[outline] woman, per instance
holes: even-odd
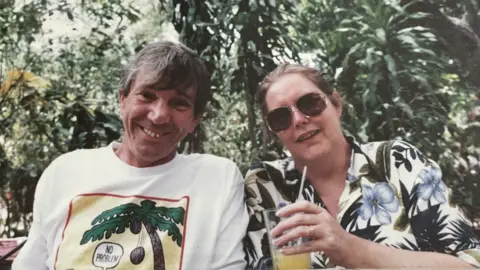
[[[286,247],[281,251],[286,255],[311,252],[312,268],[323,268],[339,266],[349,268],[381,268],[480,267],[480,245],[469,223],[456,205],[452,205],[450,194],[441,179],[441,172],[436,163],[428,159],[414,147],[402,141],[359,143],[352,137],[344,135],[341,126],[342,103],[340,95],[325,81],[317,70],[299,65],[286,64],[280,66],[266,77],[262,83],[257,96],[267,125],[289,151],[292,156],[285,159],[263,162],[252,167],[246,175],[246,189],[250,220],[245,245],[250,268],[263,268],[270,257],[267,237],[261,211],[268,208],[274,208],[284,201],[287,205],[277,212],[278,216],[287,217],[271,232],[277,246],[300,237],[309,237],[314,240],[296,247]],[[303,167],[307,167],[306,180],[301,194],[304,200],[297,201]]]

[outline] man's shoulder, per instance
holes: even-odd
[[[94,166],[101,166],[97,159],[101,157],[99,154],[101,150],[99,149],[80,149],[69,152],[62,154],[52,161],[47,167],[42,174],[37,186],[37,190],[42,190],[47,188],[47,186],[56,186],[60,183],[62,183],[65,176],[72,175],[79,175],[79,173],[83,173],[85,169],[91,167],[93,163],[97,165]]]
[[[184,155],[184,162],[194,164],[201,166],[205,168],[237,168],[237,166],[235,162],[227,158],[219,156],[213,154],[199,153],[196,153],[192,154]]]
[[[102,148],[84,149],[78,149],[68,152],[64,153],[59,156],[52,162],[50,166],[55,167],[74,167],[79,165],[84,166],[91,163],[98,163],[98,159],[102,157],[101,153],[103,153],[106,147],[100,147]]]
[[[194,153],[190,154],[184,154],[185,160],[192,162],[202,162],[209,163],[207,162],[216,163],[218,162],[224,164],[230,163],[233,163],[233,161],[227,158],[207,153]]]
[[[77,149],[63,154],[58,157],[58,159],[66,160],[77,159],[82,158],[80,159],[86,158],[99,157],[98,155],[105,150],[106,147],[100,147],[102,148],[82,149]]]
[[[220,189],[224,188],[229,189],[233,186],[242,185],[244,184],[243,178],[239,169],[235,162],[227,158],[210,154],[205,154],[193,154],[185,155],[182,160],[181,168],[185,168],[194,173],[205,177],[204,183],[207,185],[215,185]]]

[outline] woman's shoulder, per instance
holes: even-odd
[[[372,158],[377,159],[377,157],[381,157],[389,159],[398,162],[394,165],[398,168],[401,160],[407,160],[407,168],[408,166],[408,161],[415,161],[424,164],[432,161],[418,148],[412,144],[406,141],[399,139],[391,139],[393,140],[379,141],[375,141],[363,143],[358,143],[356,144],[361,151],[362,152]]]
[[[413,191],[416,186],[425,181],[425,179],[433,175],[440,180],[442,176],[441,170],[437,162],[430,158],[414,145],[404,140],[395,139],[387,141],[367,143],[361,147],[366,151],[369,156],[373,159],[380,172],[388,181],[396,186],[400,190]]]

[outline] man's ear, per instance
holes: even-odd
[[[202,118],[202,116],[200,115],[196,117],[193,117],[195,118],[191,121],[193,121],[188,131],[189,133],[193,133],[195,129],[198,125],[200,122]]]
[[[342,113],[343,107],[342,98],[340,94],[335,90],[334,90],[332,94],[332,96],[331,101],[336,111],[338,116],[340,117]]]
[[[120,88],[119,88],[117,92],[118,96],[118,99],[120,111],[120,114],[122,117],[122,113],[124,105],[122,104],[124,104],[125,96],[124,89]]]

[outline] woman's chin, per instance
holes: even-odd
[[[327,152],[325,148],[319,145],[315,145],[315,146],[310,147],[297,152],[296,155],[292,155],[293,157],[306,163],[309,163],[317,161],[321,161],[327,159],[329,155],[328,156]]]

